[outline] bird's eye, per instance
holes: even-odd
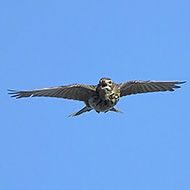
[[[110,84],[112,84],[112,81],[107,82]]]

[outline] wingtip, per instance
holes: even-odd
[[[176,84],[183,84],[187,82],[188,81],[180,81],[176,82]]]
[[[9,94],[11,98],[17,98],[15,99],[21,98],[20,93],[19,91],[15,90],[13,90],[7,89],[8,93]]]
[[[188,81],[177,81],[175,84],[178,84],[174,86],[176,87],[173,88],[181,88],[181,86],[177,86],[183,84],[184,84]]]

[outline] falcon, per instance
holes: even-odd
[[[173,90],[181,87],[179,85],[186,82],[172,81],[138,81],[136,80],[124,82],[125,83],[116,84],[109,78],[100,78],[98,85],[91,85],[75,84],[64,86],[53,87],[26,91],[21,91],[9,90],[9,94],[13,97],[17,98],[32,97],[52,97],[82,101],[85,103],[85,107],[78,111],[68,116],[76,116],[88,111],[94,110],[98,113],[102,112],[107,113],[105,112],[111,111],[119,113],[123,112],[115,108],[115,106],[121,97],[134,94],[141,93],[153,92],[166,91],[175,91]]]

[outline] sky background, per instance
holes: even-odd
[[[1,1],[0,6],[0,83],[1,87],[0,126],[0,189],[5,190],[95,190],[171,190],[190,190],[190,86],[190,0],[161,0],[157,1],[145,0],[128,0],[124,1],[102,0],[91,1],[85,0],[37,0],[29,1],[19,0],[17,1]],[[101,77],[110,77],[114,82],[119,83],[131,80],[171,80],[188,81],[180,89],[173,92],[142,94],[125,97],[120,100],[116,107],[125,113],[119,114],[111,112],[98,114],[94,111],[72,118],[66,117],[83,107],[83,102],[50,98],[29,98],[16,100],[8,96],[7,89],[28,90],[79,83],[84,84],[97,84]]]

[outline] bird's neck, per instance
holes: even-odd
[[[108,87],[108,86],[104,88],[100,88],[96,91],[98,91],[99,98],[103,100],[109,100],[110,98],[110,94],[112,94],[113,93],[111,87]]]

